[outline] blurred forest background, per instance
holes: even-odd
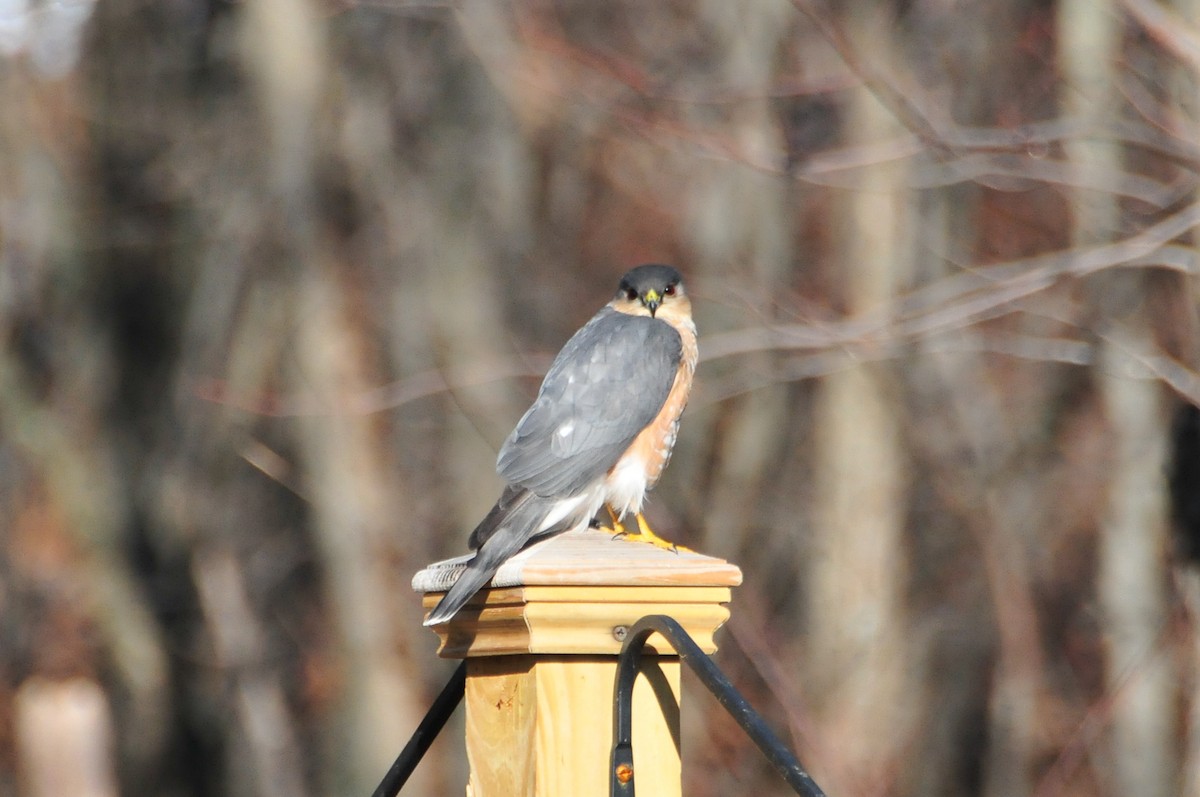
[[[1188,558],[1200,555],[1200,439],[1195,228],[1200,225],[1200,0],[838,0],[611,0],[323,0],[0,0],[0,797],[368,795],[453,668],[439,659],[408,579],[426,563],[464,552],[467,534],[498,494],[493,458],[559,345],[610,296],[626,267],[653,260],[684,269],[697,310],[703,360],[673,461],[648,513],[664,535],[743,567],[717,660],[790,741],[830,795],[1200,796],[1200,583]],[[786,788],[716,704],[685,677],[685,794],[784,794]],[[461,795],[466,776],[460,727],[450,726],[405,793]]]

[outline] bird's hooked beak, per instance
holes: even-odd
[[[652,317],[655,316],[656,311],[662,302],[662,294],[652,288],[640,296],[641,303],[648,309]]]

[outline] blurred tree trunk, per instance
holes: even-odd
[[[851,795],[890,791],[914,721],[910,699],[916,692],[907,645],[909,623],[904,600],[909,575],[908,552],[904,537],[908,475],[900,437],[901,400],[887,364],[858,364],[821,378],[812,421],[815,430],[814,555],[810,565],[812,592],[808,651],[810,685],[830,748],[837,751],[837,767],[823,783],[830,793]],[[912,204],[906,165],[884,163],[863,169],[856,185],[833,205],[835,284],[847,316],[886,311],[892,299],[912,278],[914,251]],[[882,74],[903,75],[891,15],[873,3],[859,3],[843,8],[848,35],[859,52]],[[866,86],[852,90],[844,126],[849,144],[884,140],[901,132],[897,121]]]
[[[128,772],[140,775],[156,764],[166,745],[172,709],[167,658],[161,632],[138,584],[135,566],[123,555],[133,514],[127,503],[125,436],[110,423],[122,389],[114,375],[120,358],[110,339],[113,320],[97,311],[98,298],[112,285],[97,254],[93,210],[96,143],[79,104],[95,101],[89,108],[102,119],[109,108],[91,94],[92,83],[78,71],[52,79],[7,51],[0,66],[0,245],[0,443],[5,501],[0,524],[0,544],[13,546],[15,521],[42,501],[56,518],[78,558],[54,578],[68,577],[73,589],[71,611],[95,624],[88,635],[101,638],[102,661],[74,659],[72,669],[88,671],[102,667],[124,699],[115,705],[96,693],[92,680],[45,684],[37,680],[44,650],[24,649],[35,640],[51,640],[49,647],[74,644],[73,634],[41,627],[47,618],[29,605],[6,603],[0,613],[11,616],[23,637],[0,640],[0,648],[15,642],[0,660],[21,652],[33,656],[31,678],[23,683],[35,746],[84,744],[77,752],[104,756],[121,755]],[[89,760],[80,767],[105,780],[98,788],[108,789],[114,762]],[[15,582],[0,585],[4,598],[17,599],[22,585]],[[111,711],[129,729],[114,739]],[[46,713],[61,708],[60,729]],[[3,555],[20,557],[20,551],[10,547]],[[106,5],[97,24],[103,24],[110,9]]]
[[[305,783],[305,769],[292,714],[288,708],[284,685],[272,668],[263,665],[270,656],[265,631],[248,596],[249,582],[244,568],[231,550],[213,550],[200,553],[192,559],[193,576],[212,641],[216,665],[228,673],[236,732],[231,734],[230,781],[226,788],[232,794],[263,795],[267,797],[304,797],[310,793]]]
[[[297,394],[304,394],[324,411],[300,419],[298,440],[318,548],[326,571],[330,606],[347,677],[340,703],[342,734],[334,742],[333,766],[323,774],[324,785],[364,794],[373,788],[422,714],[424,691],[396,641],[401,636],[396,599],[408,586],[385,553],[400,510],[387,479],[393,472],[379,417],[354,412],[356,398],[367,394],[379,380],[369,356],[371,331],[346,280],[355,265],[343,262],[319,202],[325,148],[340,149],[322,120],[322,111],[334,98],[326,25],[320,10],[307,0],[255,0],[247,4],[241,32],[242,55],[262,110],[261,125],[269,139],[268,189],[272,207],[285,223],[284,260],[297,264],[291,271],[294,284],[284,288],[296,334]],[[434,776],[428,767],[415,773],[411,788],[433,792]],[[291,793],[289,787],[263,780],[258,793]],[[280,746],[291,734],[281,733],[272,738]]]
[[[709,276],[715,284],[725,284],[736,303],[747,303],[769,324],[777,314],[772,286],[785,285],[794,258],[788,234],[789,192],[785,177],[757,169],[739,159],[715,160],[687,175],[682,208],[685,246],[693,254],[697,283]],[[718,424],[718,429],[703,528],[690,531],[703,536],[697,543],[716,555],[733,556],[752,548],[755,555],[791,548],[792,539],[773,540],[762,534],[763,496],[790,417],[788,390],[772,388],[749,393],[715,408],[715,416],[700,409],[689,412],[688,425]],[[739,99],[725,105],[718,120],[711,118],[712,110],[703,104],[692,109],[694,126],[712,131],[735,150],[760,163],[784,150],[770,102],[770,87],[775,59],[789,32],[790,8],[778,0],[757,0],[739,5],[710,0],[697,7],[697,22],[713,41],[711,82]],[[739,307],[704,302],[700,308],[701,317],[718,328],[727,327]],[[746,356],[740,366],[768,374],[776,359],[770,351]]]
[[[385,477],[392,472],[385,447],[389,436],[377,433],[377,418],[338,410],[303,420],[301,442],[317,537],[327,571],[330,601],[346,669],[347,692],[342,701],[344,736],[337,741],[336,769],[328,780],[357,793],[370,793],[422,715],[424,691],[396,639],[419,632],[416,616],[406,618],[410,631],[404,632],[398,597],[408,586],[384,551],[402,507],[395,501]],[[311,395],[323,397],[330,407],[344,408],[371,386],[370,370],[363,363],[361,332],[355,325],[343,289],[317,262],[303,280],[296,307],[302,326],[297,348],[302,383]],[[419,791],[434,791],[432,770],[415,772],[411,787]]]
[[[1112,440],[1113,469],[1109,478],[1107,504],[1099,509],[1099,555],[1097,584],[1106,648],[1105,677],[1112,708],[1109,773],[1114,792],[1159,797],[1177,793],[1177,766],[1172,716],[1175,699],[1175,672],[1161,648],[1167,617],[1163,571],[1167,538],[1165,481],[1163,477],[1167,425],[1161,387],[1155,380],[1137,378],[1130,359],[1154,353],[1153,321],[1149,313],[1150,274],[1144,270],[1116,271],[1099,274],[1090,283],[1096,330],[1101,337],[1095,376]],[[1066,116],[1088,122],[1086,135],[1066,142],[1071,168],[1080,176],[1118,175],[1125,169],[1120,145],[1094,136],[1119,113],[1117,65],[1122,59],[1124,29],[1121,11],[1115,3],[1098,4],[1089,0],[1065,0],[1059,5],[1057,26],[1064,83],[1062,106]],[[1080,249],[1110,241],[1121,231],[1119,203],[1113,194],[1079,189],[1073,197],[1073,244]]]
[[[1194,559],[1181,558],[1176,550],[1176,585],[1190,621],[1190,655],[1186,665],[1186,678],[1181,681],[1186,690],[1187,714],[1184,744],[1181,753],[1180,794],[1184,797],[1200,797],[1200,568]],[[1175,353],[1183,364],[1193,372],[1200,372],[1200,280],[1193,273],[1178,275],[1179,290],[1175,300],[1180,311],[1173,316],[1178,319],[1180,328],[1175,339],[1179,348]],[[1200,71],[1186,62],[1174,68],[1171,97],[1176,106],[1175,122],[1177,126],[1173,132],[1185,139],[1200,136]],[[1172,5],[1193,30],[1200,29],[1200,0],[1173,0]],[[1195,531],[1177,527],[1176,534],[1185,534]],[[1196,246],[1197,236],[1194,230],[1190,237],[1192,246]],[[1199,194],[1192,201],[1200,200]]]
[[[690,286],[713,284],[728,288],[717,295],[695,294],[702,354],[706,331],[730,327],[743,306],[749,306],[766,324],[777,318],[776,287],[786,285],[794,256],[788,233],[790,191],[787,176],[758,169],[741,159],[713,159],[691,169],[674,153],[669,156],[684,188],[680,193],[681,243],[688,255]],[[770,511],[767,499],[775,465],[784,453],[791,421],[791,394],[782,386],[758,390],[712,407],[692,406],[686,413],[683,436],[697,441],[712,437],[708,474],[696,469],[689,480],[680,464],[668,470],[660,493],[675,494],[681,485],[705,483],[711,488],[695,498],[697,526],[680,532],[681,542],[741,563],[795,561],[796,527],[771,527],[764,522]],[[776,61],[790,33],[791,8],[779,0],[732,3],[708,0],[695,5],[695,24],[709,43],[707,84],[738,99],[714,107],[702,102],[688,108],[685,123],[716,137],[753,162],[767,162],[783,150],[769,94]],[[686,793],[720,795],[740,790],[733,773],[713,773],[697,768],[684,771]],[[703,749],[714,735],[714,729],[684,722],[684,749]],[[779,585],[761,571],[744,586],[756,600],[778,591]],[[770,351],[743,357],[738,367],[769,374],[777,358]],[[741,747],[741,754],[755,756],[753,748]],[[690,87],[703,98],[704,87]]]

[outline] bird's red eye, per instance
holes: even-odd
[[[665,296],[672,296],[676,294],[676,284],[670,284],[666,286],[663,292]]]
[[[636,289],[631,288],[627,288],[625,293],[627,298],[632,301],[638,299],[638,293]]]

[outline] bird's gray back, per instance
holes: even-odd
[[[628,315],[605,307],[567,342],[550,367],[535,401],[502,446],[497,463],[498,473],[509,482],[543,496],[576,495],[606,473],[662,408],[672,387],[682,354],[680,336],[669,324],[655,318]]]

